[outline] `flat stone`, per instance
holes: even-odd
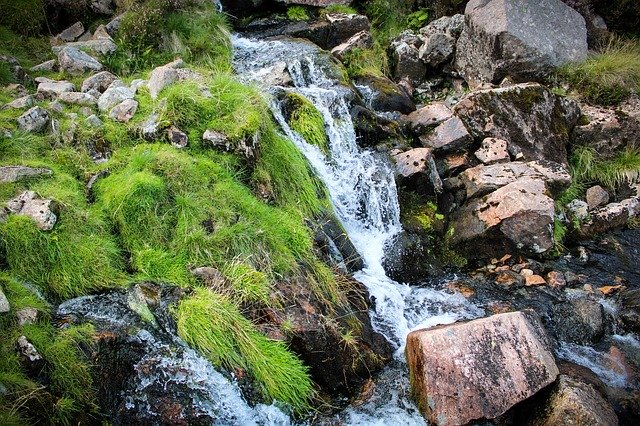
[[[0,169],[0,183],[11,183],[20,181],[26,179],[42,176],[49,176],[54,173],[49,169],[43,168],[35,168],[23,166],[2,166]]]
[[[138,106],[138,102],[133,99],[127,99],[122,102],[114,107],[110,112],[109,117],[114,120],[121,122],[127,122],[134,116]]]
[[[608,203],[610,198],[608,192],[603,188],[599,185],[597,185],[587,189],[586,194],[586,200],[589,210],[593,210],[594,209],[602,206]]]
[[[488,165],[491,164],[503,162],[508,162],[510,158],[507,148],[508,146],[508,142],[504,140],[496,138],[485,138],[482,142],[479,150],[474,153],[475,157],[483,163]]]
[[[55,70],[57,66],[57,60],[53,59],[41,63],[30,68],[31,73],[32,72],[51,72]]]
[[[465,148],[470,145],[473,140],[462,121],[457,117],[453,117],[438,125],[432,132],[423,135],[419,138],[424,147],[433,148],[434,152],[448,152]]]
[[[58,95],[65,92],[71,92],[75,90],[75,86],[71,83],[67,81],[59,81],[47,80],[39,83],[37,90],[38,93],[41,93],[51,98],[57,98]]]
[[[39,198],[35,192],[31,191],[25,191],[17,197],[7,202],[6,208],[9,212],[14,214],[28,216],[34,219],[38,228],[44,231],[52,230],[58,218],[52,210],[54,203],[52,200],[43,199]]]
[[[549,286],[553,288],[557,288],[562,289],[568,284],[563,273],[559,271],[551,271],[546,275],[546,280]]]
[[[36,133],[42,131],[46,126],[49,122],[50,118],[49,113],[44,109],[38,106],[36,106],[31,108],[23,114],[17,119],[20,129],[26,132]]]
[[[452,118],[453,114],[451,110],[444,103],[436,102],[420,108],[406,116],[404,118],[410,125],[413,132],[419,135],[423,134],[424,132],[437,126],[443,122]]]
[[[58,62],[62,70],[73,75],[78,75],[90,71],[98,71],[102,70],[103,66],[98,60],[77,48],[73,47],[65,46],[58,52]]]
[[[32,95],[27,95],[16,99],[11,102],[6,104],[3,108],[19,109],[23,109],[32,107],[35,103],[34,98]]]
[[[412,394],[421,412],[430,423],[440,425],[463,425],[479,419],[493,419],[506,412],[509,408],[535,394],[541,389],[554,382],[559,372],[546,334],[537,315],[532,311],[520,311],[496,315],[468,322],[430,328],[411,332],[407,338],[406,355],[410,376]]]
[[[81,92],[88,92],[91,90],[96,90],[102,94],[117,78],[116,76],[108,71],[102,71],[84,80],[81,87]]]
[[[114,83],[102,94],[98,100],[98,107],[100,111],[105,112],[110,110],[117,105],[128,99],[133,99],[135,95],[128,87],[122,86],[118,86],[112,87]]]
[[[59,39],[66,42],[70,42],[74,41],[82,35],[85,31],[84,27],[82,22],[78,21],[57,35]]]
[[[98,102],[96,98],[87,93],[79,92],[64,92],[58,95],[58,100],[64,103],[82,106],[95,106]]]
[[[525,285],[528,286],[539,286],[546,285],[546,281],[543,277],[539,275],[534,274],[525,277]]]

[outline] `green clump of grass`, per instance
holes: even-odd
[[[66,298],[86,294],[95,290],[118,286],[122,279],[120,254],[100,214],[86,204],[84,192],[78,182],[67,174],[57,171],[54,166],[54,177],[31,181],[23,188],[13,187],[15,196],[25,189],[33,190],[43,198],[54,200],[58,206],[57,222],[53,230],[47,232],[39,230],[32,219],[26,216],[12,215],[0,226],[0,251],[4,253],[7,271],[13,275],[38,286],[42,291],[60,298]]]
[[[287,18],[292,21],[305,21],[310,19],[309,13],[304,7],[300,6],[290,6],[287,10]]]
[[[637,93],[640,89],[640,43],[636,40],[612,37],[607,44],[595,53],[589,55],[585,62],[567,65],[560,70],[560,75],[578,90],[581,95],[591,102],[606,105],[617,104],[633,92]]]
[[[197,288],[191,297],[182,300],[174,312],[176,319],[179,336],[217,366],[223,366],[231,369],[240,368],[246,371],[253,380],[255,385],[267,403],[274,400],[290,406],[294,412],[303,413],[309,409],[309,402],[314,393],[313,384],[309,377],[307,369],[297,357],[287,350],[286,346],[281,342],[270,340],[258,332],[248,320],[244,318],[234,305],[222,296],[206,288]]]
[[[623,184],[636,181],[640,176],[640,151],[636,149],[630,148],[626,149],[609,159],[601,157],[593,148],[587,147],[580,147],[575,150],[570,159],[570,170],[573,178],[584,187],[588,184],[593,183],[598,183],[614,191]]]
[[[289,110],[288,119],[290,127],[303,137],[307,142],[316,146],[322,150],[325,154],[329,154],[328,139],[325,130],[323,116],[314,105],[301,95],[294,93],[287,93],[285,101]]]
[[[235,260],[224,264],[221,271],[224,276],[230,282],[232,291],[230,296],[239,306],[257,304],[264,306],[269,306],[271,302],[270,295],[271,289],[271,285],[267,276],[249,265],[239,260]]]
[[[356,14],[358,13],[356,9],[353,8],[346,5],[338,4],[331,4],[324,8],[324,9],[320,12],[325,14],[330,13]]]
[[[368,76],[381,77],[388,74],[388,58],[382,46],[376,42],[372,48],[362,49],[364,48],[356,48],[349,51],[343,56],[342,61],[345,65],[348,74],[350,78],[355,79]]]

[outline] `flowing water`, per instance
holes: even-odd
[[[348,409],[339,415],[340,419],[348,424],[424,424],[424,421],[407,395],[408,380],[404,358],[404,344],[406,336],[412,329],[448,323],[482,316],[484,312],[466,301],[463,297],[424,287],[413,287],[395,282],[387,277],[382,265],[385,251],[389,242],[401,230],[399,206],[393,170],[386,157],[375,152],[358,146],[355,129],[349,113],[349,105],[357,95],[352,89],[340,81],[341,76],[328,54],[312,44],[301,40],[256,40],[233,35],[234,57],[234,68],[244,81],[262,85],[264,89],[272,94],[271,109],[284,134],[290,138],[305,156],[327,188],[335,212],[365,263],[364,268],[354,276],[365,285],[375,302],[375,309],[371,314],[373,326],[386,337],[396,349],[395,361],[379,378],[372,398],[360,407]],[[289,127],[277,96],[290,91],[303,95],[322,113],[329,142],[329,154],[324,153]],[[293,85],[288,87],[270,86],[265,77],[284,68],[290,74]]]

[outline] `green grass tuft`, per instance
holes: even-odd
[[[307,142],[316,146],[322,150],[325,154],[329,155],[328,138],[325,131],[323,116],[314,105],[301,95],[294,93],[287,93],[286,98],[287,107],[290,111],[288,120],[291,128],[303,137]]]
[[[292,21],[306,21],[310,19],[309,14],[305,8],[301,6],[290,6],[287,10],[287,18]]]
[[[357,10],[351,7],[345,5],[337,4],[331,4],[321,10],[321,13],[327,14],[328,13],[333,13],[354,14],[358,14]]]
[[[175,311],[179,336],[216,365],[232,369],[239,368],[246,370],[267,403],[275,400],[288,405],[296,412],[300,413],[308,410],[310,398],[314,395],[313,385],[309,377],[307,369],[297,357],[287,350],[283,343],[271,340],[256,331],[251,323],[242,316],[233,303],[208,288],[197,288],[192,296],[182,300]]]

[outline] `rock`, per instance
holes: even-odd
[[[17,81],[24,84],[30,84],[31,79],[22,67],[19,62],[16,58],[12,56],[0,55],[0,63],[4,64],[8,69],[10,73],[12,78]]]
[[[566,206],[567,216],[568,214],[569,219],[573,220],[577,220],[581,222],[587,220],[589,217],[589,211],[588,204],[582,200],[574,199]]]
[[[338,268],[349,273],[353,273],[364,268],[364,262],[346,232],[339,220],[333,215],[325,212],[323,215],[312,222],[317,225],[312,228],[314,231],[314,242],[325,256],[328,263],[334,265]]]
[[[414,148],[414,149],[396,154],[392,156],[396,164],[396,170],[404,178],[410,178],[423,177],[415,183],[418,187],[425,182],[429,187],[431,193],[442,193],[442,182],[438,174],[437,168],[430,148]]]
[[[26,336],[23,335],[18,338],[17,343],[19,350],[21,354],[27,361],[31,363],[39,361],[42,361],[42,357],[37,350],[34,345],[27,340]]]
[[[419,50],[419,57],[430,69],[437,69],[441,67],[452,60],[454,56],[457,39],[464,26],[464,19],[462,15],[457,15],[453,17],[445,16],[429,23],[426,27],[421,28],[419,32],[423,38],[423,43]]]
[[[625,226],[629,218],[629,210],[621,203],[610,203],[605,206],[591,212],[587,221],[581,224],[580,233],[585,237],[591,237]]]
[[[560,289],[564,288],[567,284],[565,277],[563,273],[559,271],[551,271],[546,275],[546,280],[549,286],[553,288],[557,288]]]
[[[75,86],[71,83],[67,81],[56,81],[50,80],[39,83],[37,90],[38,93],[42,93],[43,95],[53,99],[57,98],[61,93],[68,92],[72,92],[75,90]]]
[[[216,289],[219,291],[229,287],[229,283],[225,276],[218,270],[214,268],[210,267],[196,267],[198,268],[193,268],[190,272],[199,279],[208,287]]]
[[[118,15],[105,25],[105,27],[108,33],[113,37],[115,36],[119,28],[123,18],[125,14],[124,13],[119,15]]]
[[[32,107],[35,103],[33,95],[28,95],[20,98],[16,99],[9,103],[3,106],[3,109],[7,108],[16,109],[23,109]]]
[[[98,128],[103,126],[103,122],[94,114],[92,114],[85,119],[86,123],[95,128]]]
[[[549,341],[537,315],[532,311],[520,311],[496,315],[468,322],[436,327],[411,332],[407,337],[406,356],[409,369],[412,394],[421,412],[429,422],[439,425],[460,425],[469,423],[475,420],[496,418],[513,406],[531,396],[554,381],[559,372],[554,360]]]
[[[436,102],[417,109],[403,119],[408,122],[412,130],[416,135],[420,135],[446,121],[453,117],[452,111],[444,103]]]
[[[547,190],[543,179],[522,178],[514,182],[509,183],[484,197],[473,199],[452,215],[453,234],[451,240],[461,251],[473,258],[487,258],[500,256],[506,252],[511,253],[521,252],[526,254],[539,255],[551,249],[554,245],[552,227],[555,215],[553,199],[546,195]]]
[[[188,136],[183,132],[176,127],[172,125],[167,131],[167,136],[171,145],[177,148],[181,149],[186,147],[188,143]]]
[[[569,298],[567,302],[554,305],[553,309],[556,325],[555,330],[558,338],[563,341],[584,345],[592,345],[598,342],[604,336],[604,310],[602,305],[596,301],[586,296],[577,295]]]
[[[609,194],[605,189],[598,185],[586,189],[586,200],[589,210],[593,210],[594,209],[602,206],[608,203],[609,199]]]
[[[547,284],[545,280],[542,276],[534,274],[533,275],[529,275],[525,277],[525,286],[540,286],[545,285]]]
[[[134,79],[131,83],[129,87],[130,89],[134,94],[137,93],[137,90],[142,87],[146,85],[146,80],[140,79]]]
[[[64,103],[69,104],[84,106],[95,106],[98,102],[96,98],[87,93],[79,92],[63,92],[58,95],[58,100]]]
[[[38,315],[38,310],[30,307],[26,307],[21,309],[16,312],[16,316],[18,321],[18,325],[21,326],[35,323],[37,319]]]
[[[432,132],[420,136],[420,140],[423,146],[431,148],[436,152],[449,152],[463,149],[470,145],[473,140],[462,121],[457,117],[453,117],[438,125]]]
[[[460,172],[469,168],[473,164],[469,156],[466,152],[452,152],[444,153],[440,152],[436,160],[437,169],[440,176],[446,177],[457,176]]]
[[[556,163],[541,161],[534,161],[527,163],[517,162],[503,163],[491,165],[481,165],[468,169],[461,173],[460,178],[466,190],[466,195],[468,199],[479,197],[487,194],[515,181],[525,178],[543,181],[549,194],[554,197],[559,194],[571,184],[571,177],[568,170]]]
[[[84,80],[81,87],[81,92],[88,92],[91,90],[96,90],[102,94],[117,78],[116,76],[108,71],[102,71]]]
[[[41,176],[49,176],[54,173],[49,169],[43,168],[34,168],[23,166],[2,166],[0,169],[0,183],[10,183],[17,182],[23,180]]]
[[[203,141],[205,145],[214,147],[221,148],[227,151],[231,149],[231,142],[229,138],[225,135],[217,131],[208,129],[204,133],[202,137]]]
[[[542,415],[536,418],[529,418],[531,426],[579,425],[602,426],[618,426],[618,419],[611,405],[592,385],[567,375],[561,374],[544,404],[545,410],[541,411]]]
[[[9,213],[27,216],[31,217],[35,221],[38,228],[44,231],[49,231],[53,228],[57,220],[57,215],[51,210],[56,208],[56,204],[51,200],[38,198],[37,194],[32,191],[26,191],[7,202],[6,208]]]
[[[104,25],[99,25],[96,29],[92,37],[93,40],[99,40],[103,39],[112,40],[111,36]]]
[[[388,118],[382,113],[378,114],[371,110],[360,105],[356,105],[351,109],[350,114],[355,128],[357,141],[360,146],[369,147],[373,147],[382,143],[402,144],[405,138],[397,121]]]
[[[474,153],[475,157],[483,163],[487,165],[504,162],[508,162],[510,158],[507,148],[508,146],[508,142],[504,140],[495,138],[485,138],[481,144],[481,148]]]
[[[404,114],[407,114],[415,110],[415,104],[405,91],[392,81],[385,77],[373,76],[360,77],[356,81],[356,85],[365,86],[369,88],[370,94],[366,100],[367,106],[375,111],[384,112],[390,112],[397,111]]]
[[[525,161],[544,159],[567,165],[566,147],[569,142],[569,136],[580,116],[580,110],[577,103],[556,95],[543,86],[533,83],[527,83],[502,88],[478,90],[466,95],[453,108],[454,112],[463,122],[474,138],[481,139],[492,137],[508,141],[509,154],[514,158],[522,157]]]
[[[364,30],[357,33],[352,36],[346,41],[333,48],[331,52],[335,57],[341,60],[344,58],[344,55],[356,49],[364,49],[372,47],[373,43],[373,37],[369,31]]]
[[[637,334],[640,333],[640,289],[629,289],[621,292],[618,297],[620,307],[619,312],[619,316],[626,328],[632,332]]]
[[[14,83],[10,84],[5,87],[8,92],[18,97],[23,97],[28,95],[29,93],[24,86],[20,84],[19,84]]]
[[[10,304],[1,287],[0,288],[0,313],[6,313],[10,311]]]
[[[65,71],[73,75],[78,75],[90,71],[100,71],[103,67],[101,63],[91,56],[84,52],[74,47],[65,46],[58,52],[58,61],[61,70]]]
[[[414,233],[404,231],[397,234],[385,243],[384,252],[383,267],[387,276],[395,281],[403,283],[416,283],[423,282],[430,277],[436,276],[439,273],[437,261],[432,251],[432,247],[428,240]]]
[[[98,14],[107,15],[111,15],[114,13],[115,7],[113,0],[91,0],[90,7],[92,11]]]
[[[50,118],[49,113],[44,109],[38,106],[34,106],[28,110],[17,119],[20,129],[26,132],[35,133],[42,131],[46,126],[49,122]]]
[[[63,50],[68,48],[91,52],[90,54],[106,56],[110,55],[117,50],[117,46],[109,36],[108,38],[96,38],[86,40],[73,42],[60,46],[54,46],[52,49],[55,54],[59,54]]]
[[[287,4],[293,4],[317,7],[324,7],[335,4],[348,5],[353,1],[351,0],[276,0],[277,2]]]
[[[427,70],[426,64],[420,59],[419,52],[421,41],[417,43],[415,41],[416,36],[412,34],[404,34],[391,41],[389,49],[390,54],[391,68],[392,75],[395,81],[399,81],[405,79],[409,81],[413,86],[418,86],[424,81]]]
[[[498,83],[508,76],[517,82],[536,81],[546,77],[557,67],[572,62],[581,62],[587,58],[587,32],[584,19],[579,13],[557,0],[472,0],[467,3],[465,11],[465,28],[457,43],[455,63],[456,68],[473,88],[483,82]]]
[[[138,102],[133,99],[126,99],[112,109],[109,114],[109,117],[114,120],[121,122],[127,122],[134,116],[138,106]]]
[[[184,62],[180,59],[179,59],[168,64],[155,68],[151,73],[147,85],[152,99],[156,99],[161,90],[168,85],[171,84],[179,78],[176,69],[184,67]]]
[[[73,42],[82,35],[85,31],[83,23],[79,21],[69,27],[56,36],[59,39],[65,42]]]
[[[51,72],[56,70],[57,66],[57,61],[53,59],[41,63],[30,68],[31,73],[32,72]]]
[[[325,50],[330,50],[350,39],[358,33],[370,31],[370,24],[369,20],[365,15],[337,13],[329,13],[324,17],[329,24],[328,37],[324,40],[310,40],[314,42],[319,41],[318,45]]]
[[[98,107],[100,111],[105,112],[110,110],[119,104],[128,99],[133,99],[135,95],[128,87],[110,87],[102,94],[98,100]]]

